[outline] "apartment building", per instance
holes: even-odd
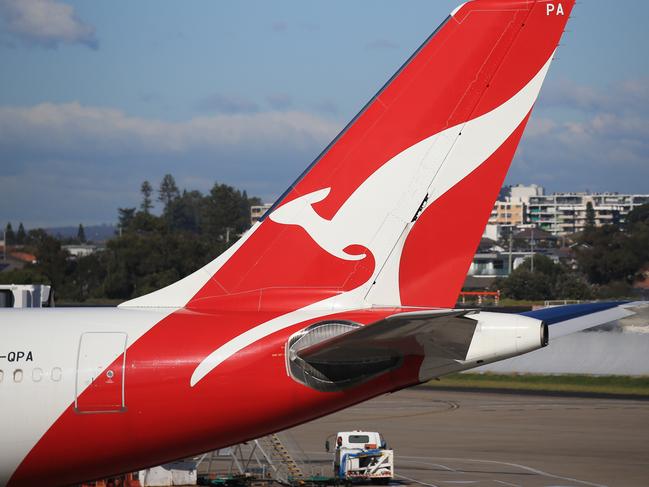
[[[261,219],[268,209],[272,207],[272,203],[268,203],[261,205],[254,205],[250,207],[251,226]]]
[[[587,222],[587,207],[592,204],[594,214],[594,222],[596,226],[614,223],[622,223],[627,215],[632,209],[649,202],[649,195],[645,194],[592,193],[582,192],[556,193],[546,196],[543,186],[533,185],[516,185],[502,188],[500,199],[495,204],[490,216],[488,226],[499,229],[498,235],[505,231],[525,225],[533,225],[557,236],[579,232],[583,230]]]
[[[489,225],[512,226],[517,226],[524,223],[524,216],[525,208],[523,203],[513,203],[509,201],[496,201],[491,213],[488,223]]]
[[[550,195],[531,196],[525,212],[527,222],[534,224],[538,227],[555,235],[564,235],[582,231],[587,223],[587,208],[591,203],[594,213],[594,222],[596,226],[614,223],[623,223],[626,216],[633,209],[649,202],[649,195],[634,194],[600,193],[595,194],[583,193],[557,193]]]
[[[533,184],[531,185],[516,185],[503,188],[500,199],[496,202],[489,218],[488,225],[497,225],[501,227],[516,227],[526,223],[526,207],[531,197],[542,195],[544,194],[544,187]]]
[[[540,196],[544,195],[545,191],[544,187],[534,184],[528,185],[524,185],[518,184],[509,187],[509,195],[508,200],[514,203],[521,203],[527,205],[531,197]]]

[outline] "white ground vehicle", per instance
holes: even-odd
[[[50,285],[30,284],[26,285],[4,284],[0,286],[0,307],[9,308],[31,308],[54,307],[53,293]]]
[[[389,449],[385,441],[378,432],[355,431],[337,433],[335,446],[334,465],[334,476],[338,479],[346,482],[363,481],[388,484],[394,475],[394,451]],[[326,446],[327,451],[331,450],[328,440]]]

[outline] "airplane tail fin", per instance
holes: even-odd
[[[278,200],[267,215],[222,256],[190,276],[169,287],[122,304],[126,306],[213,308],[296,309],[319,302],[327,306],[364,305],[453,307],[479,240],[530,114],[571,11],[575,0],[473,0],[457,8]]]

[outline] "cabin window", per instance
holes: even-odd
[[[23,376],[23,372],[22,369],[16,369],[13,374],[13,378],[14,382],[18,383],[22,381]]]
[[[4,374],[3,370],[0,369],[0,384],[3,380]]]
[[[56,367],[52,369],[51,374],[51,379],[56,382],[60,381],[62,376],[62,372],[61,368],[57,367]]]
[[[367,435],[350,435],[349,438],[349,443],[354,443],[365,444],[369,443],[369,436]]]
[[[42,378],[43,372],[41,368],[34,368],[32,372],[32,380],[35,382],[40,382]]]
[[[13,293],[9,290],[0,290],[0,308],[12,308],[14,305],[14,300]]]

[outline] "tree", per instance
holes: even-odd
[[[61,248],[62,241],[49,235],[42,229],[30,229],[24,236],[26,251],[36,254],[37,262],[20,269],[0,273],[0,283],[51,283],[62,300],[77,302],[102,298],[127,299],[159,289],[188,275],[209,262],[226,249],[234,241],[236,234],[249,227],[249,205],[260,201],[235,188],[222,184],[215,184],[210,193],[205,195],[198,191],[179,191],[172,176],[168,175],[162,183],[166,206],[161,217],[146,211],[150,206],[144,203],[138,208],[118,208],[120,233],[107,242],[106,249],[91,255],[70,259],[68,253]],[[85,230],[80,223],[77,236],[80,241],[85,240]],[[154,191],[144,187],[142,195],[152,200]],[[225,242],[229,227],[230,242]],[[18,233],[26,233],[23,225]]]
[[[134,219],[136,208],[118,208],[118,225],[122,232],[128,231]]]
[[[175,181],[174,177],[170,174],[166,174],[163,178],[160,185],[159,191],[159,195],[158,200],[164,204],[165,209],[176,199],[181,195]]]
[[[67,300],[71,300],[77,302],[82,302],[92,298],[100,298],[105,297],[105,293],[104,286],[106,282],[107,252],[97,252],[92,254],[68,261],[68,266],[64,286],[61,288],[57,289],[57,294]]]
[[[80,223],[78,228],[77,235],[77,240],[81,243],[85,243],[86,241],[86,237],[84,228],[82,224]]]
[[[590,283],[601,285],[607,285],[612,282],[621,281],[631,284],[635,281],[639,272],[649,261],[649,226],[640,222],[635,223],[637,216],[633,215],[632,219],[634,223],[628,223],[624,229],[617,225],[605,225],[584,233],[580,239],[576,254],[579,268],[587,277]]]
[[[526,300],[573,299],[587,299],[591,297],[591,291],[588,285],[580,275],[572,273],[564,265],[553,262],[550,258],[543,255],[536,255],[534,262],[534,272],[531,271],[531,260],[527,259],[505,279],[500,279],[495,283],[495,287],[501,290],[504,296],[511,299]]]
[[[140,189],[143,198],[140,207],[144,213],[149,214],[153,207],[152,198],[153,189],[149,181],[145,180],[142,184]]]
[[[545,300],[553,298],[552,291],[552,282],[548,276],[540,272],[532,272],[527,268],[521,266],[513,271],[508,278],[502,280],[496,283],[497,286],[505,297],[517,300]]]
[[[565,272],[558,275],[554,283],[553,290],[554,298],[559,299],[580,300],[592,298],[592,292],[588,284],[583,277],[574,273]]]
[[[48,235],[43,232],[36,243],[36,247],[37,267],[57,291],[64,286],[69,255],[68,252],[62,249],[60,241]]]
[[[246,229],[249,225],[250,217],[250,205],[247,198],[244,199],[240,191],[230,186],[223,184],[215,184],[211,190],[207,199],[205,220],[208,233],[213,237],[220,238],[225,238],[228,232],[235,233],[240,233]]]
[[[586,207],[586,227],[592,228],[595,227],[596,222],[595,217],[595,211],[593,205],[591,201],[588,201]]]
[[[181,196],[172,201],[166,209],[164,215],[168,226],[171,231],[186,231],[198,234],[200,232],[202,215],[205,199],[201,193],[197,191],[189,191],[184,190]]]
[[[20,222],[19,225],[16,235],[16,240],[15,238],[16,243],[21,245],[25,243],[27,235],[24,227],[22,222]]]
[[[16,243],[16,239],[15,234],[13,230],[11,222],[10,222],[6,224],[4,237],[5,243],[5,245],[9,245],[9,243],[15,244]]]
[[[649,203],[636,207],[631,211],[629,213],[626,218],[626,224],[628,227],[632,227],[637,224],[643,223],[649,225]]]
[[[546,256],[541,254],[534,254],[534,272],[548,276],[553,281],[561,274],[565,272],[565,270],[561,265],[554,262],[553,260]],[[531,258],[527,258],[517,269],[521,269],[531,270],[532,260]]]
[[[38,246],[42,242],[51,237],[43,229],[39,228],[29,230],[26,240],[30,245]]]
[[[261,198],[257,197],[249,197],[248,200],[249,205],[247,206],[258,206],[262,205],[262,201]]]
[[[649,264],[649,203],[635,208],[629,213],[626,219],[624,230],[629,236],[628,248],[644,265]]]

